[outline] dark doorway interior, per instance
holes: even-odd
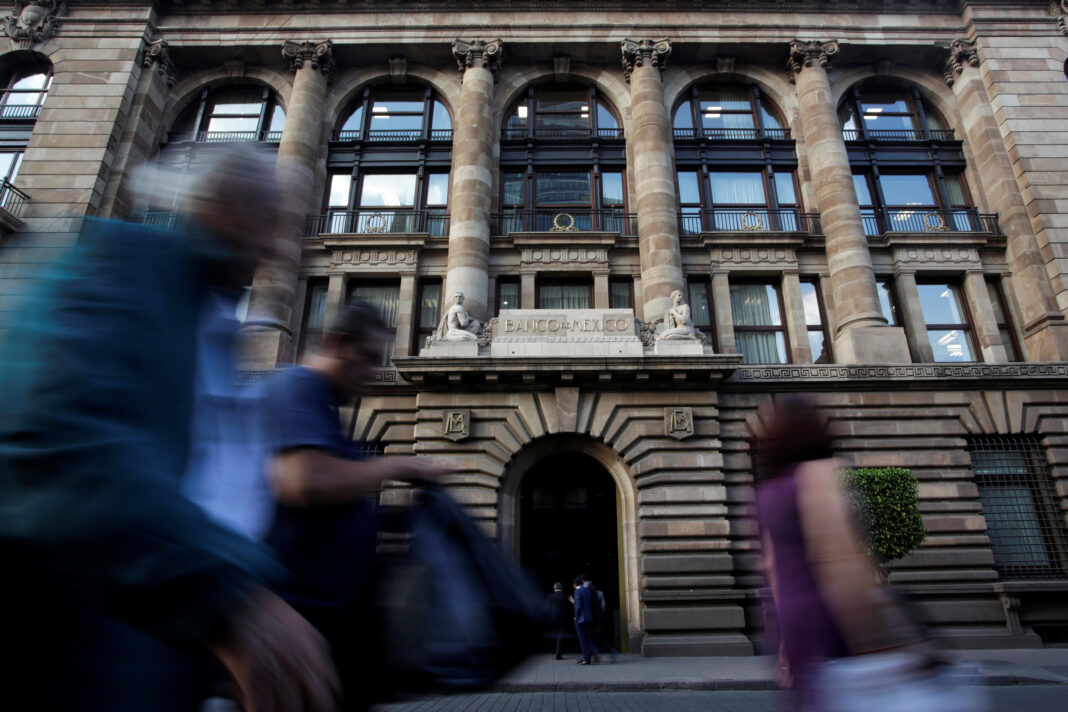
[[[619,648],[619,600],[617,512],[615,485],[609,473],[594,459],[580,453],[568,452],[546,456],[526,473],[521,484],[519,510],[520,558],[523,566],[536,577],[545,593],[551,592],[553,582],[562,582],[566,591],[570,593],[572,579],[582,573],[588,575],[605,596],[606,614],[601,635],[603,641],[612,641]]]

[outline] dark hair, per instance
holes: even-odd
[[[573,584],[576,586],[580,586],[583,584],[584,580],[580,575],[579,577],[577,577],[573,580]]]
[[[791,466],[800,462],[830,458],[833,454],[831,439],[825,418],[810,399],[799,396],[789,396],[777,403],[769,419],[764,422],[758,435],[750,441],[755,480],[766,480],[786,474]]]
[[[555,582],[553,585],[554,590],[563,590],[563,584],[559,582]]]
[[[349,342],[363,342],[382,334],[388,334],[390,330],[377,309],[368,302],[359,301],[340,306],[336,314],[331,318],[324,331],[334,334],[342,343]]]

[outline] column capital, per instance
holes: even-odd
[[[671,41],[667,38],[663,38],[656,40],[647,39],[635,40],[628,38],[621,41],[622,65],[625,80],[629,83],[631,74],[635,67],[644,66],[647,62],[653,67],[659,68],[662,72],[672,51]]]
[[[296,72],[308,63],[311,69],[320,71],[327,79],[328,83],[333,81],[336,70],[332,52],[333,46],[331,39],[321,42],[306,41],[300,42],[285,40],[282,49],[282,56],[289,61],[291,70]]]
[[[839,47],[837,40],[832,40],[824,42],[816,41],[805,41],[794,39],[789,46],[789,54],[787,63],[788,79],[792,83],[804,67],[821,67],[825,69],[830,69],[830,58],[838,53]]]
[[[452,47],[452,52],[458,63],[458,70],[462,76],[467,68],[478,66],[488,69],[492,74],[495,81],[499,78],[503,51],[503,42],[498,38],[487,42],[483,40],[466,41],[459,39],[454,40]]]
[[[944,66],[944,79],[951,87],[955,82],[956,78],[961,74],[966,66],[979,67],[980,61],[975,42],[963,39],[955,39],[950,44]]]
[[[169,55],[168,43],[164,39],[160,38],[147,43],[142,56],[142,66],[146,68],[153,68],[163,79],[168,87],[173,87],[177,79],[177,73]]]

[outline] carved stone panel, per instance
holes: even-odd
[[[798,269],[797,250],[791,246],[758,246],[720,247],[714,247],[710,249],[710,258],[712,266],[723,265],[735,268],[786,269]]]
[[[521,266],[538,268],[551,267],[555,270],[576,270],[587,271],[599,267],[608,270],[608,248],[582,247],[531,247],[522,249],[521,256]]]
[[[892,253],[895,267],[904,267],[916,269],[947,268],[955,271],[972,268],[981,268],[981,262],[977,248],[970,246],[917,246],[896,246],[892,249]]]
[[[444,411],[442,415],[442,437],[454,441],[460,441],[470,436],[470,411],[465,409],[463,410],[452,410]]]
[[[686,407],[676,407],[674,408],[665,408],[664,414],[665,426],[665,435],[680,440],[690,437],[694,434],[694,430],[692,408]]]
[[[331,266],[348,266],[364,268],[383,268],[401,272],[414,272],[417,266],[419,250],[415,249],[380,248],[368,248],[366,249],[336,249],[332,252]]]

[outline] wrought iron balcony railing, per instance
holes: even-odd
[[[505,235],[515,232],[545,232],[566,233],[589,232],[614,232],[624,236],[637,235],[637,225],[636,214],[610,209],[576,208],[507,209],[491,218],[498,231],[496,234]]]
[[[906,232],[919,233],[942,232],[964,232],[996,235],[1000,233],[996,214],[983,214],[972,208],[963,208],[944,210],[938,208],[917,206],[893,206],[883,210],[867,209],[861,210],[865,235],[876,236],[889,232]]]
[[[41,105],[5,104],[0,107],[0,120],[13,120],[17,121],[30,120],[35,120],[38,116],[41,110]]]
[[[24,205],[30,198],[16,186],[5,179],[0,182],[0,208],[15,218],[20,218]]]
[[[790,129],[774,128],[766,128],[762,130],[754,128],[741,128],[697,129],[675,128],[673,132],[675,140],[696,140],[700,139],[729,141],[766,139],[783,140],[791,139]]]
[[[174,143],[183,142],[214,143],[233,143],[262,141],[268,143],[279,143],[283,131],[269,131],[260,133],[255,131],[240,132],[232,131],[201,131],[199,132],[173,132],[168,135],[168,142]]]
[[[708,210],[683,210],[679,217],[680,235],[694,235],[704,232],[798,232],[808,234],[820,234],[822,230],[817,213],[804,213],[795,208],[772,209],[760,206],[735,208],[719,208]]]
[[[429,131],[429,137],[420,129],[399,129],[397,130],[372,130],[368,131],[350,130],[345,130],[337,132],[335,140],[342,142],[356,142],[360,141],[373,142],[408,142],[424,140],[447,142],[452,140],[453,134],[452,129],[437,129]]]
[[[308,235],[333,234],[422,233],[426,233],[432,236],[444,236],[448,234],[449,226],[449,214],[442,208],[434,208],[421,210],[406,210],[376,209],[372,208],[357,210],[330,210],[324,214],[308,216],[306,230]]]
[[[864,132],[858,129],[844,129],[843,134],[844,141],[860,141],[864,140],[883,141],[925,141],[929,140],[942,141],[955,141],[954,131],[950,129],[931,129],[929,138],[923,129],[873,130],[868,130]]]
[[[528,128],[511,128],[503,130],[501,138],[506,141],[520,141],[530,138],[552,140],[574,140],[603,139],[616,140],[624,138],[623,128],[600,128],[595,131],[590,128],[535,128],[531,137]]]
[[[173,228],[177,224],[178,216],[176,213],[169,211],[158,211],[148,210],[145,214],[141,221],[145,225],[162,228]]]

